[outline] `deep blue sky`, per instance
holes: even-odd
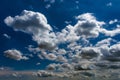
[[[13,16],[13,17],[20,14],[23,10],[29,10],[37,12],[39,12],[45,15],[48,21],[48,22],[51,26],[56,26],[57,28],[58,29],[52,28],[56,31],[61,31],[67,24],[66,25],[65,21],[71,21],[70,25],[75,25],[77,21],[75,20],[75,16],[77,16],[81,14],[89,12],[90,13],[94,13],[94,15],[97,19],[98,20],[103,21],[107,23],[111,20],[117,19],[120,20],[120,16],[119,18],[120,12],[120,1],[118,0],[63,0],[63,2],[62,2],[59,0],[55,0],[55,3],[51,3],[51,8],[50,6],[47,10],[46,5],[50,4],[49,0],[48,2],[43,0],[1,0],[0,3],[0,45],[1,43],[0,50],[0,66],[11,67],[18,70],[29,69],[43,69],[45,65],[52,61],[46,60],[40,60],[36,55],[32,58],[30,60],[22,61],[16,61],[5,57],[3,52],[6,50],[11,49],[17,49],[21,51],[23,52],[21,53],[26,53],[30,54],[30,52],[24,47],[28,47],[28,45],[32,45],[37,46],[37,43],[33,41],[31,36],[28,34],[21,32],[20,31],[16,32],[11,28],[7,26],[4,22],[4,19],[8,16]],[[101,36],[100,38],[91,40],[92,41],[94,45],[98,40],[105,38]],[[2,35],[4,34],[8,34],[11,38],[9,39]],[[118,35],[114,37],[113,38],[119,41],[119,35]],[[114,25],[110,26],[112,27],[104,26],[108,29],[112,29],[113,26],[114,28]],[[36,63],[39,62],[43,65],[37,66],[36,67]],[[112,3],[112,5],[111,6],[107,6],[108,3]],[[79,1],[79,3],[75,3],[75,1]],[[78,7],[80,8],[75,8]]]

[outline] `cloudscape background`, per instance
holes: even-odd
[[[77,69],[79,65],[85,63],[91,68],[99,68],[95,66],[96,63],[107,62],[111,63],[120,61],[120,16],[119,18],[120,12],[120,1],[118,0],[1,0],[0,5],[0,45],[1,43],[0,50],[0,67],[7,68],[15,70],[43,70],[47,69],[59,71],[72,70]]]

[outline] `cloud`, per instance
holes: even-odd
[[[116,41],[111,38],[106,38],[108,39],[104,39],[102,40],[97,42],[95,46],[99,47],[102,46],[110,46],[111,44],[111,42],[115,42]]]
[[[51,60],[55,60],[57,57],[55,54],[51,53],[50,52],[47,56],[47,59]]]
[[[119,55],[120,51],[120,47],[119,49],[120,44],[119,43],[117,44],[111,45],[110,47],[106,46],[102,46],[98,48],[100,49],[102,55],[101,59],[107,60],[110,61],[120,61],[120,53]]]
[[[2,35],[8,39],[12,38],[7,34],[4,34]]]
[[[58,55],[56,59],[56,61],[61,62],[67,62],[68,61],[64,56],[60,55]]]
[[[99,30],[103,24],[106,24],[103,22],[97,21],[96,18],[91,14],[93,13],[84,13],[86,14],[82,14],[76,17],[77,20],[78,18],[78,21],[76,25],[73,27],[76,29],[74,29],[77,34],[77,35],[87,38],[93,38],[98,37],[99,33]]]
[[[46,17],[42,14],[38,12],[36,12],[24,10],[21,14],[14,17],[8,16],[4,21],[7,25],[12,27],[15,31],[21,31],[29,34],[33,34],[32,35],[33,40],[37,42],[40,48],[48,49],[52,49],[55,48],[56,44],[54,40],[55,36],[56,35],[52,32],[52,28],[47,22],[47,21]]]
[[[101,55],[99,49],[95,47],[85,47],[83,48],[82,49],[80,55],[83,57],[81,58],[89,59],[96,58],[100,56]]]
[[[57,55],[58,54],[64,55],[68,52],[64,49],[58,49]]]
[[[103,28],[101,29],[100,30],[101,33],[105,34],[105,36],[109,36],[112,37],[116,35],[120,34],[120,25],[117,25],[117,28],[116,28],[112,30],[108,30]]]
[[[56,35],[59,43],[73,42],[79,40],[80,36],[77,36],[77,35],[74,30],[74,27],[71,25],[69,25],[65,27],[61,32],[57,32]]]
[[[52,29],[48,23],[47,25],[47,20],[43,14],[36,12],[24,10],[21,14],[22,15],[20,15],[13,17],[10,16],[5,19],[4,21],[8,26],[12,26],[15,30],[19,30],[27,33],[38,34],[39,32],[43,32],[45,29],[45,31],[48,30],[52,30]]]
[[[110,19],[109,24],[113,24],[119,21],[116,19],[113,20],[111,20]]]
[[[53,63],[51,64],[49,64],[46,68],[47,70],[56,71],[57,69],[60,65],[61,64],[57,64]]]
[[[37,54],[40,59],[46,59],[62,63],[58,65],[57,64],[53,64],[49,65],[47,67],[48,70],[56,70],[56,67],[62,70],[67,70],[75,68],[75,64],[78,69],[89,69],[93,68],[94,64],[91,68],[91,64],[94,61],[98,61],[103,59],[106,60],[110,61],[111,60],[119,60],[119,56],[120,56],[118,53],[120,52],[119,46],[120,46],[119,44],[112,45],[111,42],[117,42],[113,39],[109,37],[113,36],[112,37],[120,33],[120,29],[119,25],[113,30],[108,30],[102,27],[106,24],[105,23],[104,21],[98,21],[95,16],[94,17],[92,13],[85,13],[78,16],[75,18],[79,21],[74,25],[68,25],[60,31],[57,32],[52,30],[52,28],[48,23],[46,18],[42,13],[24,10],[21,14],[14,17],[9,16],[4,20],[7,25],[12,27],[15,31],[21,31],[31,35],[34,41],[36,41],[38,44],[37,48],[35,48],[31,46],[28,47],[28,50]],[[21,52],[17,50],[8,50],[3,53],[5,53],[7,57],[17,60],[22,60],[24,56],[23,56]],[[99,41],[94,45],[88,40],[93,39],[98,39],[98,37],[100,34],[101,33],[105,35],[103,36],[109,36],[108,38],[103,40]],[[86,64],[84,64],[78,63],[82,60],[90,60],[91,63],[88,64],[88,62],[84,61]],[[45,73],[45,77],[46,76],[51,74]],[[45,72],[43,72],[38,75],[40,76]],[[113,24],[113,22],[110,22],[110,24]]]
[[[42,70],[40,71],[38,71],[37,74],[38,77],[51,77],[52,76],[53,77],[54,76],[53,72],[50,72]]]
[[[109,7],[113,5],[112,2],[110,2],[106,4],[106,6],[110,6]]]
[[[116,44],[110,47],[110,52],[113,56],[120,57],[120,44]]]
[[[5,56],[11,59],[18,60],[18,61],[21,60],[25,60],[29,59],[25,56],[23,56],[21,52],[15,49],[11,49],[13,50],[8,50],[4,51]]]

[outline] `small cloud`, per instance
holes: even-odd
[[[112,20],[111,21],[110,19],[109,24],[113,24],[117,22],[120,22],[116,19]]]
[[[51,7],[50,3],[49,5],[48,3],[45,7],[46,9],[47,7],[47,9]]]
[[[39,63],[36,63],[36,65],[40,65],[42,63],[37,62]]]
[[[55,54],[51,53],[50,53],[46,56],[48,60],[55,60],[57,57]]]
[[[84,60],[85,57],[85,59],[89,59],[96,58],[100,56],[100,52],[99,49],[98,49],[94,47],[86,47],[82,48],[82,49],[80,54]]]
[[[118,27],[112,30],[108,30],[103,28],[101,28],[100,32],[104,34],[106,35],[104,36],[108,36],[112,37],[116,35],[120,34],[120,27],[118,25]]]
[[[11,59],[18,60],[18,61],[21,60],[25,60],[29,59],[25,56],[23,56],[23,54],[19,51],[15,49],[11,49],[13,50],[8,50],[4,51],[5,56]]]
[[[105,5],[109,7],[113,5],[112,2],[110,2]]]
[[[61,62],[67,62],[68,61],[64,56],[60,55],[58,55],[56,59],[56,61]]]
[[[7,34],[4,34],[2,35],[8,39],[12,38]]]

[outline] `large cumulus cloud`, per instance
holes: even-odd
[[[77,17],[78,21],[76,25],[74,26],[75,28],[75,32],[79,35],[83,37],[87,38],[94,37],[92,38],[97,37],[99,36],[99,31],[101,27],[101,26],[105,23],[101,21],[97,21],[96,18],[91,14],[93,13],[86,13],[81,15],[80,15]]]
[[[24,10],[21,14],[22,15],[19,15],[14,17],[8,16],[5,20],[5,22],[8,26],[12,26],[15,30],[19,30],[29,33],[37,34],[36,33],[38,34],[39,31],[44,30],[52,30],[52,29],[48,23],[47,25],[47,20],[45,16],[43,14],[36,12]]]
[[[21,14],[14,17],[8,16],[4,21],[7,25],[12,27],[15,31],[22,31],[29,34],[32,34],[33,40],[35,40],[39,45],[39,47],[43,49],[43,48],[48,49],[53,49],[55,46],[55,40],[54,42],[53,37],[55,37],[55,34],[51,32],[50,34],[50,31],[52,31],[52,27],[47,23],[47,21],[46,17],[42,14],[38,12],[36,12],[24,10]]]

